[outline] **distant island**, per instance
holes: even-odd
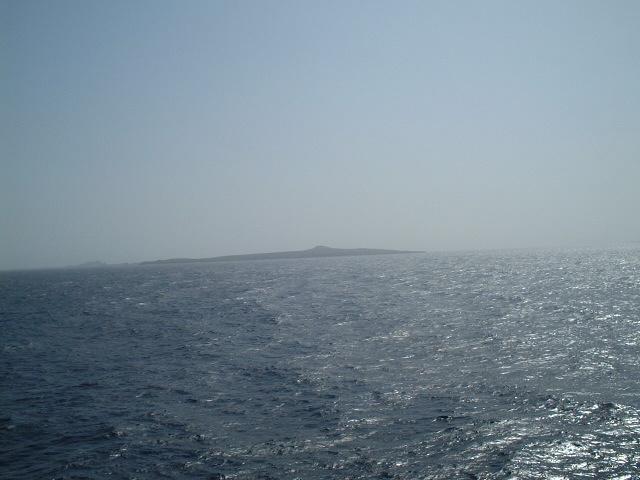
[[[424,253],[421,251],[411,251],[380,249],[369,249],[365,248],[345,249],[333,248],[325,246],[318,246],[306,250],[263,253],[221,256],[205,258],[178,258],[141,262],[141,264],[162,264],[185,263],[235,261],[261,260],[272,259],[289,259],[310,258],[329,257],[352,256],[375,255],[418,253]]]
[[[68,267],[66,268],[99,268],[108,266],[108,264],[104,262],[100,261],[89,261],[87,262],[86,262]]]

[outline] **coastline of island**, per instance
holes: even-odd
[[[258,253],[220,256],[204,258],[175,258],[140,262],[141,265],[176,264],[177,263],[199,263],[229,261],[243,261],[256,260],[279,259],[320,258],[327,257],[358,256],[373,255],[405,254],[416,253],[425,253],[421,251],[398,250],[380,249],[358,248],[347,249],[335,248],[324,246],[317,246],[307,250]]]

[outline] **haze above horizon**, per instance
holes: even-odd
[[[614,243],[640,240],[640,135],[640,3],[628,1],[336,2],[18,1],[0,2],[0,57],[5,68],[0,79],[0,270],[70,265],[95,260],[116,263],[179,257],[201,257],[303,249],[313,245],[421,250],[447,250]]]

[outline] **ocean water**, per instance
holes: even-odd
[[[640,248],[601,250],[558,250],[402,255],[0,273],[0,478],[15,479],[222,479],[441,479],[640,478]]]

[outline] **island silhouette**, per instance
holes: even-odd
[[[271,259],[287,259],[310,258],[328,257],[351,256],[376,255],[419,253],[425,253],[421,251],[379,249],[359,248],[347,249],[335,248],[324,246],[318,246],[305,250],[276,252],[221,256],[204,258],[177,258],[149,261],[141,262],[141,264],[161,264],[184,263],[234,261],[262,260]]]

